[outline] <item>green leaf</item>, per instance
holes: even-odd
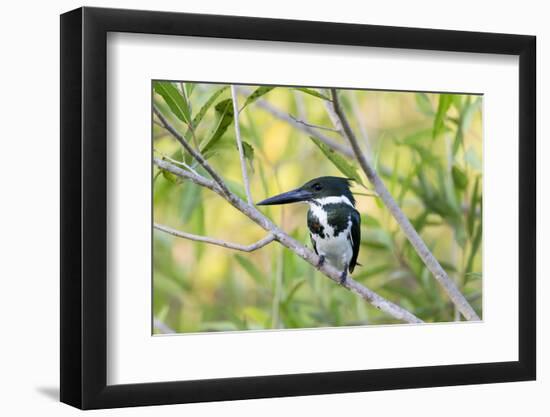
[[[476,219],[476,211],[479,198],[478,192],[479,186],[480,177],[478,175],[475,182],[471,201],[467,219],[467,229],[470,236],[473,235],[475,219]]]
[[[193,125],[195,129],[201,122],[209,109],[218,97],[225,91],[229,88],[227,85],[216,90],[207,100],[200,109],[193,119]]]
[[[260,86],[249,95],[246,99],[244,104],[243,105],[241,110],[258,99],[262,96],[266,94],[275,88],[276,87],[270,86]]]
[[[296,87],[298,88],[294,88],[294,90],[300,91],[304,93],[315,97],[320,98],[324,100],[330,101],[330,98],[323,94],[315,90],[308,88],[300,87]]]
[[[457,272],[457,270],[455,266],[447,262],[441,261],[439,261],[440,264],[443,269],[447,272]]]
[[[187,96],[189,98],[192,94],[197,84],[195,83],[185,83],[185,87]]]
[[[468,178],[466,174],[461,168],[456,165],[453,165],[452,170],[452,176],[455,186],[461,190],[464,190],[466,187],[468,182]]]
[[[262,274],[260,270],[247,258],[241,255],[237,254],[233,256],[236,260],[251,277],[259,284],[264,284],[265,282],[264,274]]]
[[[420,142],[424,141],[427,137],[428,139],[432,133],[432,129],[424,129],[426,130],[421,130],[405,137],[400,143],[400,144],[412,147],[419,144],[419,142]]]
[[[424,114],[428,116],[433,116],[434,112],[431,101],[426,93],[416,93],[415,96],[417,106],[419,111]]]
[[[460,147],[463,143],[463,136],[464,138],[463,131],[461,125],[459,125],[456,133],[452,148],[452,155],[455,156]]]
[[[348,178],[353,180],[362,185],[365,186],[362,180],[359,175],[356,167],[334,151],[334,150],[318,140],[318,139],[311,137],[310,138],[319,148],[328,159],[332,162],[334,166]]]
[[[462,108],[462,101],[463,96],[459,94],[452,94],[451,96],[451,100],[452,104],[457,110],[457,111],[461,112]],[[468,102],[469,104],[469,97],[467,97],[467,101],[466,106]]]
[[[171,82],[161,81],[154,81],[154,88],[157,93],[162,96],[164,100],[176,117],[187,124],[191,123],[190,111],[187,102],[180,92]]]
[[[435,138],[439,136],[444,130],[445,124],[444,125],[446,114],[452,102],[452,95],[448,94],[441,94],[439,97],[438,107],[436,115],[434,120],[432,137]]]
[[[471,273],[473,268],[473,263],[481,242],[482,234],[482,226],[481,221],[476,229],[475,235],[473,239],[471,250],[468,259],[466,269],[466,273]]]
[[[253,172],[254,166],[253,167],[254,158],[254,148],[252,145],[245,141],[242,142],[242,143],[244,155],[246,160],[249,162],[250,168]]]
[[[166,170],[162,169],[160,169],[164,178],[170,182],[174,184],[176,184],[180,183],[180,178],[178,177],[174,174]]]
[[[224,134],[229,126],[232,124],[234,115],[233,108],[232,99],[231,98],[220,101],[215,107],[216,112],[218,115],[218,122],[215,127],[210,137],[200,151],[207,157],[212,155],[207,155],[208,152],[213,150],[213,149]]]

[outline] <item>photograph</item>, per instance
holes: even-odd
[[[350,89],[334,87],[227,84],[181,80],[151,80],[152,201],[152,331],[153,335],[321,328],[482,321],[483,281],[482,245],[483,241],[483,95],[475,92],[444,92]]]

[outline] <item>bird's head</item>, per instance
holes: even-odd
[[[353,205],[355,205],[355,200],[350,189],[350,180],[346,178],[328,176],[313,179],[298,188],[269,198],[256,204],[259,205],[272,205],[285,204],[297,202],[317,202],[322,204],[326,202],[335,202],[348,200]]]

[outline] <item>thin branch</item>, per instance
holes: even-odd
[[[219,194],[223,194],[223,192],[217,183],[204,177],[185,170],[181,168],[177,167],[179,171],[175,175],[180,177],[191,181],[196,184],[209,189]],[[154,164],[158,166],[159,168],[173,173],[173,170],[176,166],[173,164],[160,158],[154,157],[153,160]]]
[[[324,130],[339,133],[336,129],[324,126],[314,125],[316,124],[309,123],[305,120],[307,116],[306,115],[306,109],[302,94],[296,90],[293,90],[293,94],[297,110],[298,118],[289,113],[288,116],[296,122],[315,129]]]
[[[319,263],[319,257],[311,250],[284,232],[274,224],[255,207],[247,203],[236,195],[230,192],[228,194],[224,193],[219,185],[215,182],[195,175],[159,158],[154,158],[154,163],[161,168],[166,170],[177,176],[187,179],[198,185],[208,188],[216,193],[227,201],[234,207],[253,221],[269,233],[273,235],[276,240],[316,268]],[[378,309],[384,312],[398,320],[411,323],[421,323],[422,321],[410,312],[386,299],[349,277],[348,277],[343,286],[349,290],[357,294]],[[318,269],[329,278],[338,284],[340,280],[341,272],[327,263],[318,268]]]
[[[200,165],[202,165],[218,185],[221,189],[225,195],[231,194],[229,190],[222,179],[217,173],[204,158],[200,152],[193,149],[185,139],[170,123],[162,114],[158,108],[155,105],[153,108],[154,113],[156,114],[160,121],[168,131],[193,157]]]
[[[289,114],[289,117],[295,122],[314,129],[323,130],[338,133],[338,130],[336,129],[324,126],[317,125],[309,123],[299,118],[294,117],[293,115]]]
[[[233,106],[234,120],[235,135],[239,154],[242,174],[246,194],[248,203],[252,205],[253,202],[250,190],[250,185],[247,171],[246,162],[241,136],[240,130],[239,119],[239,114],[237,96],[235,85],[231,85],[231,93]]]
[[[197,175],[201,175],[189,165],[182,161],[179,161],[174,159],[155,148],[153,150],[159,154],[163,157],[163,159],[167,160],[188,170],[194,174]]]
[[[154,228],[162,231],[177,237],[219,246],[229,249],[237,250],[245,252],[252,252],[265,246],[274,241],[276,237],[272,234],[269,234],[261,240],[249,245],[244,245],[204,236],[196,235],[180,231],[154,222]]]
[[[331,90],[334,109],[340,120],[345,133],[355,154],[357,160],[378,194],[405,234],[407,238],[415,249],[417,253],[441,285],[449,297],[467,320],[480,320],[479,317],[465,298],[460,292],[428,248],[405,215],[401,210],[387,189],[379,176],[366,159],[360,148],[356,138],[341,107],[337,92],[333,87]]]

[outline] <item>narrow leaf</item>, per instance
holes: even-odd
[[[232,124],[233,120],[233,110],[232,99],[229,98],[221,101],[214,107],[218,115],[218,122],[210,137],[200,151],[204,154],[208,152],[213,150],[214,147],[226,131],[228,127]]]
[[[320,149],[327,158],[332,162],[334,166],[348,178],[349,178],[364,186],[365,186],[362,180],[359,175],[356,167],[334,151],[334,150],[318,140],[318,139],[311,137],[310,138]]]
[[[465,172],[461,168],[456,165],[453,165],[452,170],[452,177],[455,185],[458,189],[463,190],[466,188],[468,182],[468,178]]]
[[[309,88],[299,87],[298,88],[294,88],[294,90],[300,91],[304,93],[315,97],[320,98],[324,100],[330,101],[330,98],[323,94],[315,90]]]
[[[254,154],[254,149],[252,145],[245,141],[242,142],[242,143],[244,155],[250,166],[251,170],[253,170]]]
[[[180,92],[171,82],[161,81],[154,81],[154,88],[157,93],[162,96],[164,100],[176,117],[188,125],[191,121],[191,119],[188,105],[185,99]]]
[[[200,109],[193,119],[193,125],[196,129],[203,119],[209,109],[215,101],[222,93],[228,89],[228,86],[224,86],[215,91],[207,100]]]
[[[482,234],[482,225],[480,222],[477,228],[476,227],[476,232],[473,240],[470,253],[468,259],[466,269],[466,273],[471,273],[473,268],[473,263],[481,242]]]
[[[174,184],[176,184],[180,183],[180,179],[174,174],[166,170],[162,169],[161,170],[162,174],[165,179]]]
[[[266,94],[275,88],[276,87],[270,86],[260,86],[249,95],[245,101],[245,102],[242,107],[241,110],[258,99],[262,96]]]
[[[479,199],[478,193],[479,185],[479,181],[480,177],[478,176],[476,179],[473,190],[472,195],[470,206],[467,219],[467,227],[469,235],[471,236],[473,235],[475,219],[476,217],[476,212],[477,206]]]
[[[445,117],[448,110],[452,102],[452,95],[448,94],[441,94],[439,97],[439,101],[436,116],[434,120],[433,131],[432,137],[435,138],[443,132],[444,128]]]
[[[417,106],[419,111],[424,114],[428,116],[433,116],[434,112],[431,101],[426,93],[416,93],[415,96]]]

